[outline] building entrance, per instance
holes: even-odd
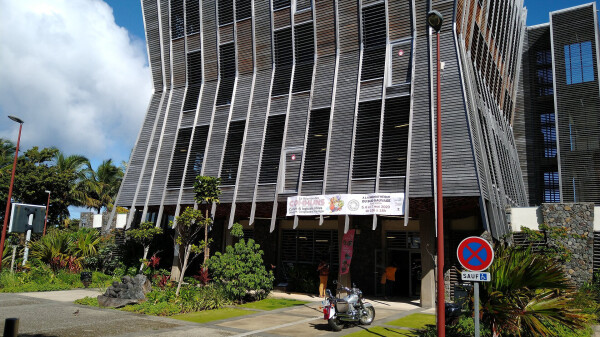
[[[413,297],[420,296],[421,282],[421,268],[420,238],[418,232],[387,231],[386,236],[386,241],[387,245],[386,254],[386,267],[395,265],[397,269],[395,276],[395,284],[390,294],[395,297]]]

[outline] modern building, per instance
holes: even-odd
[[[247,235],[255,237],[265,251],[265,261],[284,269],[289,264],[311,264],[327,258],[336,267],[342,234],[349,229],[356,229],[350,277],[367,293],[380,294],[379,276],[387,264],[398,263],[397,296],[421,296],[423,305],[433,306],[435,237],[435,168],[436,37],[425,21],[428,11],[435,9],[446,18],[439,37],[443,69],[441,78],[444,215],[447,241],[446,270],[454,264],[457,243],[468,235],[487,232],[497,240],[510,232],[504,209],[528,204],[512,129],[514,117],[526,16],[522,0],[468,0],[446,1],[412,0],[280,0],[262,1],[240,0],[142,0],[143,11],[154,91],[116,203],[131,209],[128,226],[147,219],[163,227],[185,207],[194,205],[192,185],[197,174],[222,177],[222,201],[213,208],[215,245],[227,241],[226,228],[236,221],[243,224]],[[353,215],[321,214],[314,216],[286,216],[289,196],[363,195],[372,193],[403,193],[404,203],[399,214]]]
[[[523,55],[523,89],[520,93],[519,107],[523,112],[516,115],[514,130],[530,206],[558,202],[589,202],[600,203],[600,86],[598,80],[598,28],[596,3],[589,3],[584,5],[551,12],[549,23],[526,28]]]

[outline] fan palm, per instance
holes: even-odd
[[[527,249],[500,247],[496,249],[495,260],[490,268],[491,282],[485,284],[481,296],[483,320],[489,324],[496,334],[505,335],[530,336],[553,336],[552,327],[559,325],[563,325],[573,330],[583,328],[588,318],[577,309],[573,309],[573,297],[576,291],[559,264],[555,260],[540,254],[536,254]]]
[[[66,156],[61,152],[57,152],[54,158],[54,164],[57,169],[58,167],[59,172],[70,172],[74,174],[74,180],[71,186],[73,186],[68,194],[69,195],[55,196],[68,201],[71,205],[84,206],[85,204],[85,193],[82,193],[81,185],[86,179],[89,166],[89,160],[85,157],[81,155],[74,155]]]
[[[4,168],[5,167],[12,165],[12,164],[14,157],[16,147],[14,143],[11,141],[6,139],[0,138],[0,170]]]

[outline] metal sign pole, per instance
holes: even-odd
[[[474,282],[474,317],[475,333],[475,337],[480,337],[480,329],[479,324],[480,326],[479,317],[479,282]]]
[[[29,215],[28,228],[26,235],[25,248],[23,261],[21,266],[25,266],[28,258],[29,250],[28,244],[29,244],[33,227],[33,221],[34,215],[33,213]]]

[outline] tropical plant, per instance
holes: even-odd
[[[72,180],[70,186],[70,190],[60,195],[51,192],[51,198],[57,199],[68,200],[70,204],[78,206],[85,206],[85,196],[81,187],[81,184],[86,180],[88,169],[90,164],[88,159],[81,155],[72,155],[66,156],[63,152],[58,151],[53,158],[54,166],[59,172],[68,173],[72,173]]]
[[[11,166],[14,158],[16,146],[12,141],[6,139],[0,138],[0,174],[2,174],[2,168]]]
[[[575,293],[574,287],[564,273],[557,261],[541,254],[535,254],[529,249],[523,249],[498,245],[495,252],[495,262],[490,266],[491,281],[484,284],[480,297],[481,301],[482,320],[491,327],[495,335],[542,336],[554,336],[555,327],[561,325],[573,330],[583,329],[589,316],[574,307],[573,297]]]
[[[160,227],[156,227],[153,222],[144,222],[140,224],[139,228],[131,229],[126,232],[128,237],[128,238],[142,245],[143,249],[143,255],[142,260],[145,261],[147,258],[151,243],[155,236],[162,234],[162,230]],[[139,271],[142,272],[144,265],[142,261]]]
[[[118,192],[124,173],[122,167],[118,167],[113,164],[112,159],[108,159],[103,161],[95,171],[89,164],[86,174],[86,179],[80,185],[81,193],[78,197],[82,200],[85,207],[92,208],[96,210],[99,215],[102,209],[112,207],[113,202]]]
[[[46,263],[50,263],[57,257],[61,257],[69,254],[69,250],[73,241],[73,237],[67,232],[56,230],[50,230],[47,234],[38,240],[30,241],[30,251],[31,256],[40,260]]]
[[[204,254],[203,269],[206,269],[206,265],[208,261],[210,253],[208,234],[208,229],[212,224],[212,219],[209,218],[208,211],[209,207],[214,203],[219,203],[219,197],[221,193],[220,187],[221,179],[216,177],[204,176],[197,176],[194,183],[195,200],[198,204],[203,205],[205,212],[205,219],[210,222],[204,228]]]
[[[99,233],[97,230],[89,228],[80,228],[77,232],[73,233],[73,240],[71,245],[69,248],[70,253],[78,257],[87,258],[98,254],[98,247],[101,240]]]
[[[256,244],[252,238],[246,242],[242,237],[243,233],[239,224],[234,224],[232,231],[232,235],[238,237],[239,241],[233,246],[227,246],[225,253],[216,252],[210,259],[208,263],[208,267],[211,271],[214,279],[225,285],[227,291],[231,297],[239,301],[243,300],[252,291],[255,298],[260,299],[266,297],[272,288],[274,277],[271,271],[267,272],[263,262],[262,255],[265,253],[260,249],[260,245]]]
[[[180,216],[176,217],[175,221],[170,222],[171,226],[175,227],[177,235],[176,240],[176,244],[179,245],[179,264],[181,267],[181,272],[179,276],[178,285],[176,292],[176,296],[178,296],[183,280],[186,271],[190,263],[198,257],[198,255],[204,251],[208,241],[201,241],[198,245],[196,243],[203,229],[210,225],[211,221],[203,216],[201,211],[188,207],[184,211]]]

